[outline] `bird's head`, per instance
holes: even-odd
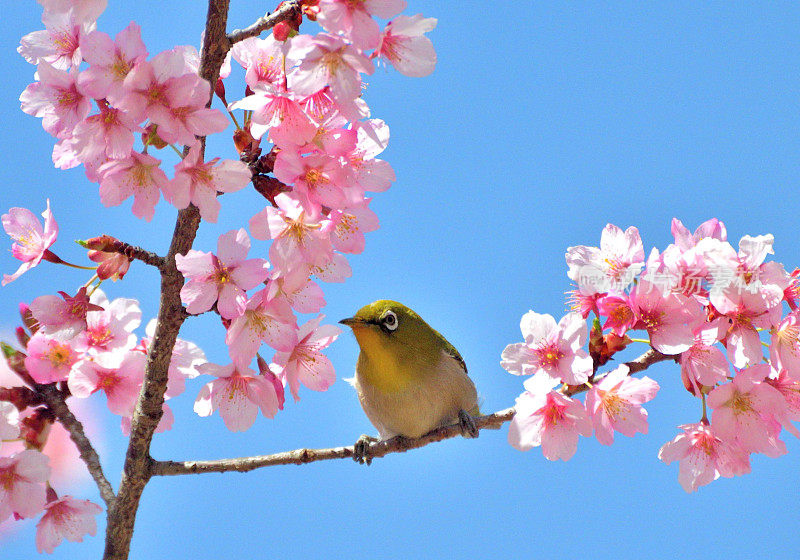
[[[361,308],[353,317],[341,320],[341,323],[351,327],[362,350],[368,354],[388,352],[402,354],[410,351],[429,352],[433,355],[438,355],[444,348],[445,343],[440,335],[435,331],[415,312],[401,303],[390,300],[378,300]]]

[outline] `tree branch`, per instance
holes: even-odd
[[[243,29],[237,29],[226,36],[231,46],[236,43],[252,37],[256,37],[266,30],[271,28],[278,23],[291,17],[300,11],[300,2],[296,0],[289,0],[272,13],[268,12],[251,25]]]
[[[232,472],[245,472],[264,467],[292,464],[304,464],[324,460],[353,458],[355,454],[354,446],[346,446],[322,449],[309,449],[305,448],[267,455],[205,461],[152,461],[150,473],[155,476]],[[460,424],[452,424],[432,431],[418,438],[411,439],[400,436],[370,444],[366,456],[372,459],[383,457],[391,453],[402,452],[422,447],[432,443],[462,435]],[[651,348],[636,359],[625,363],[630,368],[630,374],[640,372],[659,362],[678,358],[663,354]],[[513,418],[516,410],[512,407],[493,414],[474,418],[477,429],[497,429]],[[583,384],[578,386],[569,386],[562,389],[563,393],[569,396],[588,390],[590,385]]]
[[[262,467],[293,464],[299,465],[324,460],[354,458],[354,445],[323,449],[300,449],[268,455],[209,461],[187,461],[183,462],[167,461],[154,461],[150,472],[155,476],[164,476],[186,474],[196,474],[216,472],[246,472]],[[462,435],[460,424],[456,423],[436,429],[418,438],[407,438],[400,436],[370,444],[366,456],[370,458],[380,458],[391,453],[402,452],[422,447],[432,443]],[[498,428],[513,417],[515,411],[513,407],[489,415],[473,418],[477,429]]]
[[[161,270],[161,294],[156,329],[148,353],[144,382],[131,420],[131,433],[118,494],[108,512],[104,560],[125,560],[128,556],[141,494],[150,477],[151,458],[149,452],[153,436],[163,414],[163,406],[168,377],[167,373],[177,335],[186,316],[181,303],[180,292],[184,279],[175,264],[175,255],[187,253],[192,247],[200,221],[199,210],[192,204],[179,212],[170,247]],[[226,34],[229,0],[209,0],[204,39],[198,75],[213,85],[217,82],[221,65],[230,46]],[[205,147],[205,138],[201,138],[201,158]],[[213,96],[213,88],[206,106],[210,106]]]
[[[75,417],[66,404],[64,394],[53,384],[48,385],[40,385],[36,387],[38,394],[42,396],[47,406],[70,435],[78,450],[80,456],[94,480],[105,503],[110,509],[115,499],[115,495],[112,487],[103,472],[98,455],[85,433],[81,422]]]

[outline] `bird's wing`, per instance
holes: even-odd
[[[464,360],[455,347],[443,336],[439,332],[434,330],[435,334],[440,338],[443,343],[444,347],[444,351],[456,361],[461,367],[464,371],[464,373],[468,373],[466,364]]]

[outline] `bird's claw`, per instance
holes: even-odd
[[[354,444],[353,458],[357,463],[362,464],[370,465],[372,461],[372,458],[369,454],[370,445],[378,440],[375,438],[366,434],[362,434]]]
[[[462,436],[466,438],[477,438],[479,435],[479,431],[472,416],[467,412],[465,410],[461,409],[458,414],[459,424],[461,428]]]

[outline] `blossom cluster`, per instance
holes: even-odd
[[[132,198],[132,214],[150,222],[161,198],[180,211],[193,205],[204,222],[217,222],[221,208],[218,195],[240,191],[251,183],[266,203],[243,227],[219,235],[215,252],[192,249],[174,259],[186,281],[180,293],[187,315],[218,313],[230,358],[229,365],[209,364],[200,348],[178,338],[170,361],[165,399],[184,392],[187,380],[202,374],[215,378],[200,389],[193,410],[203,417],[218,411],[230,431],[248,430],[260,412],[271,419],[284,405],[286,386],[297,401],[301,386],[324,392],[335,379],[334,367],[322,351],[338,337],[339,328],[322,324],[325,298],[318,282],[343,282],[351,273],[345,255],[364,251],[364,234],[379,228],[368,193],[385,191],[396,178],[389,163],[376,158],[388,146],[389,128],[362,100],[363,75],[373,74],[376,62],[388,63],[407,76],[426,76],[433,71],[437,57],[426,34],[436,26],[436,19],[399,15],[406,1],[303,0],[301,14],[277,24],[268,38],[252,37],[232,45],[214,86],[200,76],[200,56],[193,46],[181,46],[150,56],[135,22],[112,37],[97,28],[97,22],[108,0],[42,0],[44,29],[22,37],[18,52],[36,68],[35,81],[20,94],[21,110],[41,119],[44,130],[56,139],[52,160],[58,169],[83,166],[88,180],[98,184],[101,204],[114,207]],[[102,281],[123,279],[135,257],[134,248],[105,234],[82,242],[97,267],[78,267],[52,253],[59,229],[48,202],[43,225],[29,209],[13,208],[1,217],[3,227],[13,240],[12,253],[22,263],[14,274],[3,276],[3,286],[44,261],[91,270],[94,275],[79,290],[39,296],[20,308],[24,326],[16,331],[21,350],[3,346],[9,366],[21,380],[21,386],[0,388],[0,520],[41,516],[36,547],[49,552],[64,539],[81,540],[85,533],[95,534],[98,505],[56,494],[50,483],[51,459],[42,451],[55,416],[36,391],[49,385],[67,397],[84,399],[101,392],[127,434],[145,375],[147,354],[157,326],[151,320],[142,338],[135,333],[142,320],[138,302],[127,298],[109,300],[99,288]],[[229,128],[229,115],[236,128],[233,140],[239,159],[206,159],[203,138]],[[225,82],[233,72],[232,60],[242,66],[246,88],[243,98],[228,103]],[[298,33],[303,18],[320,23],[323,31],[312,36]],[[165,156],[155,156],[170,145],[180,158],[167,174]],[[175,420],[167,403],[157,431],[168,430]],[[252,239],[271,243],[259,256],[248,258]],[[212,92],[224,103],[224,111],[211,107]],[[265,344],[274,354],[269,362],[260,355]],[[382,28],[374,18],[391,19]],[[299,325],[299,314],[313,317]],[[244,110],[241,126],[235,114]]]
[[[517,400],[517,411],[509,433],[509,443],[523,451],[539,445],[548,459],[570,459],[576,452],[578,437],[595,435],[601,444],[612,444],[614,431],[630,436],[637,432],[648,433],[647,412],[641,405],[654,398],[659,386],[653,379],[631,377],[629,367],[623,364],[607,374],[596,370],[632,342],[629,333],[643,330],[652,349],[679,362],[682,385],[701,403],[702,414],[697,422],[682,424],[678,436],[663,445],[658,456],[664,463],[679,461],[679,482],[688,493],[722,476],[729,477],[750,472],[750,455],[758,452],[774,458],[788,452],[781,438],[783,429],[800,438],[792,421],[800,420],[800,286],[798,269],[788,274],[781,263],[765,260],[773,251],[773,235],[743,236],[736,250],[728,241],[725,225],[717,219],[707,220],[692,233],[676,218],[672,223],[673,242],[661,252],[654,248],[646,257],[638,230],[633,226],[624,231],[610,223],[602,232],[600,247],[577,246],[567,249],[568,276],[576,284],[570,295],[571,311],[557,323],[551,316],[528,312],[520,323],[525,342],[510,345],[503,351],[501,365],[513,374],[533,376],[524,382],[525,391]],[[587,390],[584,403],[574,396]],[[586,321],[592,316],[591,333]]]

